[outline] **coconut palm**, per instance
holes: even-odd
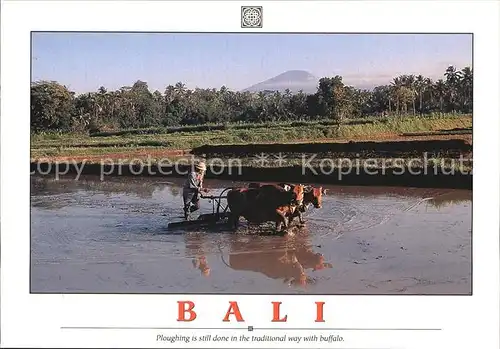
[[[419,101],[419,111],[421,115],[423,112],[423,98],[426,87],[425,79],[422,75],[418,75],[415,80],[415,85],[417,94]]]
[[[461,93],[463,97],[463,103],[464,111],[467,112],[471,111],[473,86],[473,75],[471,67],[464,67],[461,72]]]
[[[447,86],[443,79],[439,79],[434,85],[434,91],[435,95],[439,102],[439,108],[440,112],[443,112],[443,108],[444,100],[446,96],[448,89],[447,91]]]
[[[446,82],[448,95],[449,109],[455,112],[455,103],[457,95],[458,86],[461,79],[461,75],[459,71],[457,71],[455,67],[450,65],[446,70],[444,74],[446,78]]]
[[[454,66],[448,66],[441,79],[435,82],[423,75],[403,74],[395,77],[385,85],[378,86],[371,91],[360,89],[345,85],[341,76],[320,78],[316,93],[293,93],[289,90],[279,91],[241,92],[231,91],[228,87],[187,89],[185,84],[181,82],[166,86],[164,91],[151,93],[147,83],[143,81],[137,81],[131,86],[125,86],[113,91],[102,86],[96,91],[80,94],[75,97],[75,93],[56,82],[42,82],[34,83],[31,88],[32,100],[32,128],[37,131],[60,130],[89,130],[93,128],[112,128],[151,127],[157,125],[173,126],[187,123],[192,124],[237,122],[242,121],[252,122],[276,120],[316,120],[322,118],[331,118],[341,123],[344,118],[377,115],[394,112],[398,115],[407,114],[409,106],[415,115],[418,109],[420,114],[438,111],[442,112],[455,110],[470,113],[473,109],[473,73],[471,67],[465,67],[459,70]]]

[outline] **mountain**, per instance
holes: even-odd
[[[261,92],[271,93],[275,91],[283,92],[288,88],[292,93],[296,93],[302,90],[306,94],[316,93],[319,81],[319,78],[306,71],[300,70],[290,70],[264,81],[251,86],[241,91],[244,92]],[[377,79],[368,80],[351,76],[343,79],[344,84],[363,90],[373,90],[376,86],[390,83],[390,78],[384,81],[379,78]]]
[[[304,93],[316,93],[319,79],[318,78],[306,71],[300,70],[290,70],[264,81],[251,86],[241,91],[244,92],[275,91],[280,91],[282,92],[288,89],[293,93],[303,90]]]

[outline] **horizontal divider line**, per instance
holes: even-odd
[[[216,328],[192,327],[123,327],[115,326],[117,327],[105,326],[100,327],[94,326],[64,326],[60,329],[79,329],[84,330],[88,329],[103,330],[171,330],[247,330],[251,331],[260,330],[305,330],[309,331],[313,330],[334,331],[438,331],[443,330],[440,328],[322,328],[318,327],[314,328],[270,328],[252,327],[249,330],[249,327],[220,327]]]

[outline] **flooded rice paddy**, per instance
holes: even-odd
[[[106,178],[103,182],[97,177],[56,179],[31,176],[31,293],[146,293],[331,294],[471,294],[471,254],[472,192],[464,190],[329,186],[321,209],[310,208],[305,215],[305,227],[293,226],[288,236],[269,236],[272,226],[250,226],[243,222],[237,232],[194,228],[171,231],[167,228],[169,222],[182,220],[182,179],[124,178]],[[205,186],[217,194],[224,188],[245,183],[207,180]],[[203,199],[199,213],[212,213],[212,203]]]

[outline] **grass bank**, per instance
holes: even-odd
[[[32,173],[43,173],[62,174],[66,172],[83,174],[113,176],[117,175],[134,176],[186,176],[181,166],[173,166],[173,162],[188,164],[193,156],[206,158],[209,166],[207,178],[265,181],[288,181],[350,185],[434,187],[472,189],[472,117],[455,115],[433,115],[435,116],[350,120],[339,128],[330,121],[238,125],[211,125],[139,130],[126,130],[89,135],[77,134],[39,134],[31,136],[31,163]],[[72,163],[68,168],[64,162]]]

